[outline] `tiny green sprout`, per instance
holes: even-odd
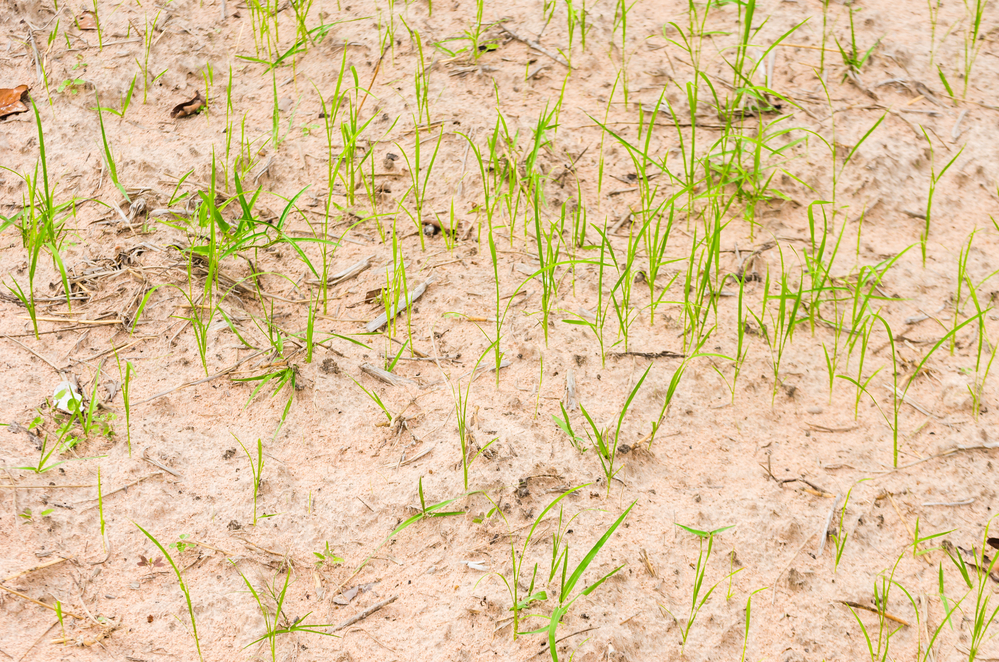
[[[27,508],[22,512],[17,515],[28,522],[36,522],[36,517],[40,519],[47,517],[55,510],[53,509],[47,509],[40,512],[42,513],[33,513],[30,508]]]
[[[61,93],[68,90],[72,94],[76,94],[85,84],[85,80],[78,78],[74,79],[67,79],[58,85],[56,92]]]
[[[189,534],[180,534],[177,541],[167,546],[171,548],[176,549],[178,553],[184,553],[188,548],[192,548],[196,545],[191,542],[185,542],[190,537]]]
[[[318,569],[326,565],[336,565],[344,563],[346,561],[341,557],[337,556],[331,549],[328,541],[326,541],[324,550],[320,552],[312,552],[317,559],[314,566]]]

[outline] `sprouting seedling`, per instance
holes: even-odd
[[[834,574],[837,572],[845,547],[849,533],[845,527],[846,511],[853,489],[860,483],[870,479],[865,478],[860,480],[851,487],[845,498],[841,509],[836,533],[829,534],[832,538],[835,546],[834,569]]]
[[[857,76],[875,49],[881,43],[881,37],[865,52],[861,53],[857,44],[854,26],[854,14],[855,10],[851,7],[849,10],[850,32],[850,42],[845,49],[837,38],[836,43],[841,55],[844,65],[847,69],[843,76],[844,81],[851,76]]]
[[[753,596],[771,587],[762,587],[755,590],[748,596],[744,612],[745,616],[745,623],[744,640],[740,662],[745,662],[748,645],[751,617],[751,605]]]
[[[616,530],[624,521],[637,502],[632,502],[591,548],[571,573],[569,573],[569,543],[563,543],[562,556],[562,564],[559,583],[558,604],[549,616],[547,625],[525,634],[546,633],[548,637],[549,652],[553,662],[558,662],[556,631],[565,616],[578,599],[589,595],[624,567],[624,564],[618,566],[595,581],[574,593],[576,586],[599,552],[604,547]]]
[[[927,254],[927,244],[930,231],[932,215],[932,207],[935,190],[939,181],[962,153],[965,146],[963,144],[960,150],[954,155],[937,174],[935,164],[935,156],[933,144],[925,130],[921,125],[921,129],[929,147],[930,155],[930,178],[926,208],[925,213],[925,226],[923,231],[920,236],[920,246],[923,266],[925,267]]]
[[[168,547],[176,549],[178,553],[182,553],[189,549],[194,548],[197,544],[186,541],[190,538],[189,534],[180,534],[177,541],[171,543]]]
[[[151,556],[147,558],[146,556],[140,554],[140,560],[137,564],[138,567],[156,568],[161,567],[165,567],[162,557],[155,557]]]
[[[150,79],[149,66],[149,61],[152,47],[154,42],[155,32],[160,14],[158,10],[151,23],[146,16],[145,21],[144,32],[142,36],[143,46],[143,58],[141,61],[136,57],[136,63],[141,69],[143,80],[143,104],[145,105],[147,101],[147,95],[149,87],[154,81]]]
[[[233,433],[233,436],[240,445],[247,457],[250,464],[253,482],[252,496],[253,498],[253,525],[255,526],[257,522],[257,506],[258,496],[262,481],[262,474],[264,467],[264,455],[262,445],[262,438],[258,438],[257,447],[257,458],[255,462],[248,450],[237,437]]]
[[[889,574],[882,572],[874,582],[873,599],[874,612],[877,616],[877,630],[871,632],[861,618],[852,604],[845,603],[861,629],[871,662],[879,662],[890,659],[889,650],[892,637],[902,629],[902,625],[895,626],[887,611],[892,587],[897,587],[904,591],[912,601],[911,595],[895,580],[895,575],[900,562],[905,555],[904,550],[894,564]]]
[[[697,530],[678,523],[675,525],[699,538],[699,552],[695,570],[689,613],[686,624],[681,632],[682,644],[682,650],[684,650],[691,630],[699,612],[707,602],[713,592],[725,578],[710,586],[705,585],[707,568],[713,548],[714,537],[724,531],[731,529],[735,525],[723,527],[710,531]]]
[[[590,428],[587,434],[599,457],[607,485],[607,494],[609,495],[612,481],[621,468],[615,469],[616,456],[619,449],[621,429],[624,418],[639,390],[652,368],[651,363],[630,392],[618,417],[616,428],[612,438],[608,430],[602,429],[597,425],[581,403],[580,408]]]
[[[891,416],[881,408],[880,404],[873,394],[865,387],[870,378],[862,384],[857,380],[847,376],[841,376],[855,385],[859,391],[867,394],[878,410],[892,431],[893,443],[893,466],[898,467],[899,449],[899,421],[901,408],[904,403],[909,389],[932,355],[967,325],[978,321],[985,311],[971,317],[950,330],[931,347],[902,386],[900,386],[899,379],[898,355],[895,343],[895,337],[887,321],[878,312],[873,315],[874,320],[881,323],[887,335],[892,358],[890,366],[892,377],[892,384],[886,386],[892,396],[892,407]]]
[[[968,21],[965,33],[963,52],[964,83],[962,97],[966,98],[972,70],[975,62],[984,43],[980,39],[982,18],[989,0],[963,0],[968,16]]]
[[[104,154],[110,177],[113,182],[126,201],[131,201],[129,196],[125,188],[121,183],[119,179],[113,152],[107,138],[99,96],[95,92],[97,103],[97,111],[101,133]]]
[[[131,402],[130,397],[131,385],[134,369],[132,362],[125,360],[125,370],[123,372],[120,358],[116,348],[114,354],[121,379],[121,391],[125,413],[127,446],[130,457],[131,455],[131,431],[130,420]]]
[[[269,644],[272,662],[277,662],[277,635],[297,633],[307,633],[333,637],[338,635],[319,629],[332,627],[332,624],[309,624],[304,622],[311,612],[291,621],[284,613],[284,607],[291,578],[291,569],[286,570],[284,582],[280,589],[274,584],[258,591],[249,580],[236,566],[236,562],[230,559],[230,562],[240,575],[263,615],[265,623],[265,634],[244,646],[244,649],[266,640]],[[275,604],[273,610],[266,603],[264,595],[269,595]]]
[[[396,418],[394,416],[389,410],[383,402],[379,395],[374,390],[370,390],[365,387],[357,380],[348,374],[349,378],[379,407],[390,423]]]
[[[54,509],[47,509],[40,511],[42,512],[34,513],[30,508],[26,508],[17,516],[29,522],[35,522],[36,518],[41,519],[50,516],[54,511]]]
[[[178,581],[179,586],[185,597],[190,618],[193,636],[198,654],[199,660],[203,660],[197,628],[195,615],[189,589],[183,577],[182,573],[165,547],[151,534],[145,529],[137,523],[133,522],[138,529],[157,547],[166,559],[174,571]],[[155,566],[155,560],[151,563],[147,562],[147,565]],[[144,560],[146,557],[139,557]]]
[[[564,404],[560,403],[562,418],[553,414],[552,418],[558,427],[569,437],[570,441],[575,448],[582,453],[586,450],[583,445],[585,438],[578,436],[572,429],[569,415],[565,408]]]
[[[340,557],[332,550],[328,541],[326,541],[324,550],[320,552],[312,552],[317,559],[315,566],[317,569],[324,566],[329,566],[342,564],[345,562],[344,558]]]

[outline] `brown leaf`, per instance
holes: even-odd
[[[355,587],[341,593],[333,598],[333,603],[340,605],[346,605],[350,603],[360,590],[360,588],[355,586]]]
[[[28,110],[28,106],[24,103],[27,98],[28,86],[21,85],[13,89],[0,89],[0,121],[8,116],[24,112]]]
[[[185,117],[199,113],[203,109],[207,107],[206,101],[198,90],[194,97],[190,100],[177,105],[172,110],[170,114],[172,118],[176,119]]]
[[[75,20],[77,25],[81,30],[97,30],[97,22],[95,14],[90,11],[85,11],[78,15]]]

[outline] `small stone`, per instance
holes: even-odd
[[[807,413],[812,414],[820,414],[824,411],[822,407],[818,406],[810,406],[806,408]]]

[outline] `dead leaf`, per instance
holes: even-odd
[[[357,585],[346,591],[342,592],[333,598],[333,602],[338,605],[347,605],[357,596],[359,592],[364,592],[371,591],[378,582],[374,581],[369,583]]]
[[[76,25],[82,30],[97,30],[97,23],[95,14],[90,11],[85,11],[76,17]]]
[[[356,586],[332,598],[334,603],[340,605],[346,605],[350,603],[360,590],[360,587]]]
[[[203,109],[207,107],[206,101],[198,90],[194,97],[190,100],[177,105],[172,110],[170,116],[175,119],[186,117],[199,113]]]
[[[24,103],[27,98],[27,94],[29,89],[27,85],[21,85],[13,89],[0,89],[0,121],[10,115],[26,112],[29,107]]]

